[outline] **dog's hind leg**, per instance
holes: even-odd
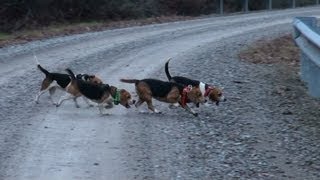
[[[49,98],[53,105],[54,104],[55,105],[56,104],[53,99],[53,96],[56,90],[56,87],[52,87],[50,88],[49,89],[49,96],[50,94]]]
[[[39,103],[39,99],[41,95],[42,95],[49,90],[41,90],[43,91],[39,91],[35,98],[35,102],[38,104]]]
[[[41,96],[45,93],[49,91],[49,93],[51,88],[49,87],[46,89],[40,90],[36,96],[35,99],[35,101],[38,105],[39,101],[40,96]],[[54,103],[51,96],[51,95],[50,93],[50,98],[51,102],[53,102],[54,105]]]
[[[77,98],[79,97],[74,97],[73,100],[75,104],[76,108],[80,108],[79,103],[78,105]]]
[[[93,107],[94,105],[90,103],[88,99],[84,96],[82,96],[83,100],[87,103],[88,107]]]
[[[137,103],[135,105],[136,108],[138,108],[146,101],[139,99]]]
[[[146,112],[140,109],[140,107],[145,101],[139,98],[138,102],[135,103],[135,107],[137,108],[140,113],[146,113]]]
[[[146,102],[148,106],[148,110],[149,109],[155,113],[161,113],[161,112],[154,108],[153,103],[152,105],[152,100],[147,100]]]
[[[76,97],[71,94],[67,93],[62,97],[61,97],[57,104],[55,105],[58,107],[65,101],[70,99],[74,99]]]

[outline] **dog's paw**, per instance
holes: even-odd
[[[170,104],[169,107],[171,109],[176,109],[178,107],[173,104]]]
[[[87,106],[87,108],[91,108],[95,106],[91,104]]]
[[[107,105],[103,107],[106,109],[110,109],[114,106],[112,105]]]
[[[154,113],[159,114],[163,113],[162,112],[156,109],[155,108]]]
[[[194,113],[192,114],[196,117],[198,117],[198,113]]]
[[[112,115],[109,113],[100,113],[101,118],[102,117]]]
[[[141,110],[137,111],[141,114],[148,114],[149,112],[150,111]]]

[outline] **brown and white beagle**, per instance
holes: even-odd
[[[181,107],[185,109],[191,113],[195,116],[199,115],[187,106],[186,102],[189,100],[194,103],[204,103],[205,101],[199,88],[199,87],[184,86],[180,84],[172,82],[167,82],[155,79],[144,79],[140,80],[134,79],[122,79],[119,81],[126,83],[134,83],[137,95],[138,95],[139,99],[135,105],[137,107],[146,102],[150,110],[156,113],[161,113],[156,109],[155,109],[152,103],[152,97],[162,102],[174,104],[179,103]]]

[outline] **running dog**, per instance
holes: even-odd
[[[186,105],[187,100],[196,103],[204,103],[205,101],[200,91],[199,87],[185,86],[177,83],[171,82],[165,82],[160,80],[152,79],[144,79],[140,80],[134,79],[120,79],[121,82],[128,83],[134,83],[137,95],[138,95],[139,99],[135,105],[138,108],[142,103],[146,102],[150,110],[156,113],[162,113],[153,107],[152,101],[152,97],[162,102],[170,103],[175,104],[179,103],[181,107],[185,109],[189,112],[195,116],[199,116],[196,112],[189,108],[187,104]]]
[[[103,108],[109,108],[113,107],[113,104],[117,105],[120,104],[127,108],[128,108],[132,107],[130,105],[134,104],[136,102],[131,98],[131,94],[127,91],[123,89],[118,89],[114,86],[111,86],[107,84],[95,84],[79,79],[77,79],[73,72],[69,69],[66,69],[67,73],[71,76],[71,81],[66,88],[67,93],[65,97],[61,98],[58,103],[57,106],[58,107],[66,100],[71,99],[75,99],[82,95],[88,99],[92,101],[97,103],[99,108],[100,114],[104,114],[103,112]]]
[[[52,73],[45,69],[38,63],[37,68],[46,75],[42,82],[40,90],[36,96],[35,101],[37,104],[39,101],[40,96],[49,91],[50,97],[51,102],[55,105],[58,104],[53,101],[52,97],[56,90],[56,89],[60,89],[66,92],[66,88],[71,81],[71,77],[67,74],[57,73]],[[85,81],[96,84],[102,84],[102,80],[101,79],[94,75],[82,74],[78,74],[76,77]],[[76,100],[75,103],[76,107],[80,107],[79,106]]]
[[[199,87],[204,98],[207,98],[218,105],[219,105],[220,102],[224,102],[227,100],[224,96],[223,97],[222,90],[217,87],[214,87],[208,84],[195,80],[190,79],[185,77],[180,76],[176,76],[172,77],[169,72],[169,61],[172,59],[168,59],[166,63],[165,64],[165,72],[167,77],[170,82],[173,82],[181,84],[185,86],[187,85],[191,85],[195,87]],[[196,106],[199,107],[199,103],[197,103]]]

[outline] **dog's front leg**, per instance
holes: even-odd
[[[180,106],[179,103],[172,103],[174,104],[169,104],[169,108],[172,109],[176,108]]]
[[[195,116],[197,117],[198,115],[198,113],[197,113],[186,104],[185,105],[184,107],[180,102],[181,107],[183,108],[194,115]]]
[[[109,109],[111,109],[113,106],[113,102],[108,101],[108,102],[105,103],[104,108]]]
[[[83,100],[87,103],[88,107],[92,107],[95,106],[91,103],[89,101],[85,96],[82,96]]]
[[[101,104],[98,104],[99,111],[101,116],[108,115],[109,115],[109,113],[105,113],[103,112],[105,107],[104,103],[99,103]]]
[[[162,112],[158,110],[153,106],[153,105],[151,100],[147,100],[149,101],[146,101],[149,109],[155,113],[159,114]]]

